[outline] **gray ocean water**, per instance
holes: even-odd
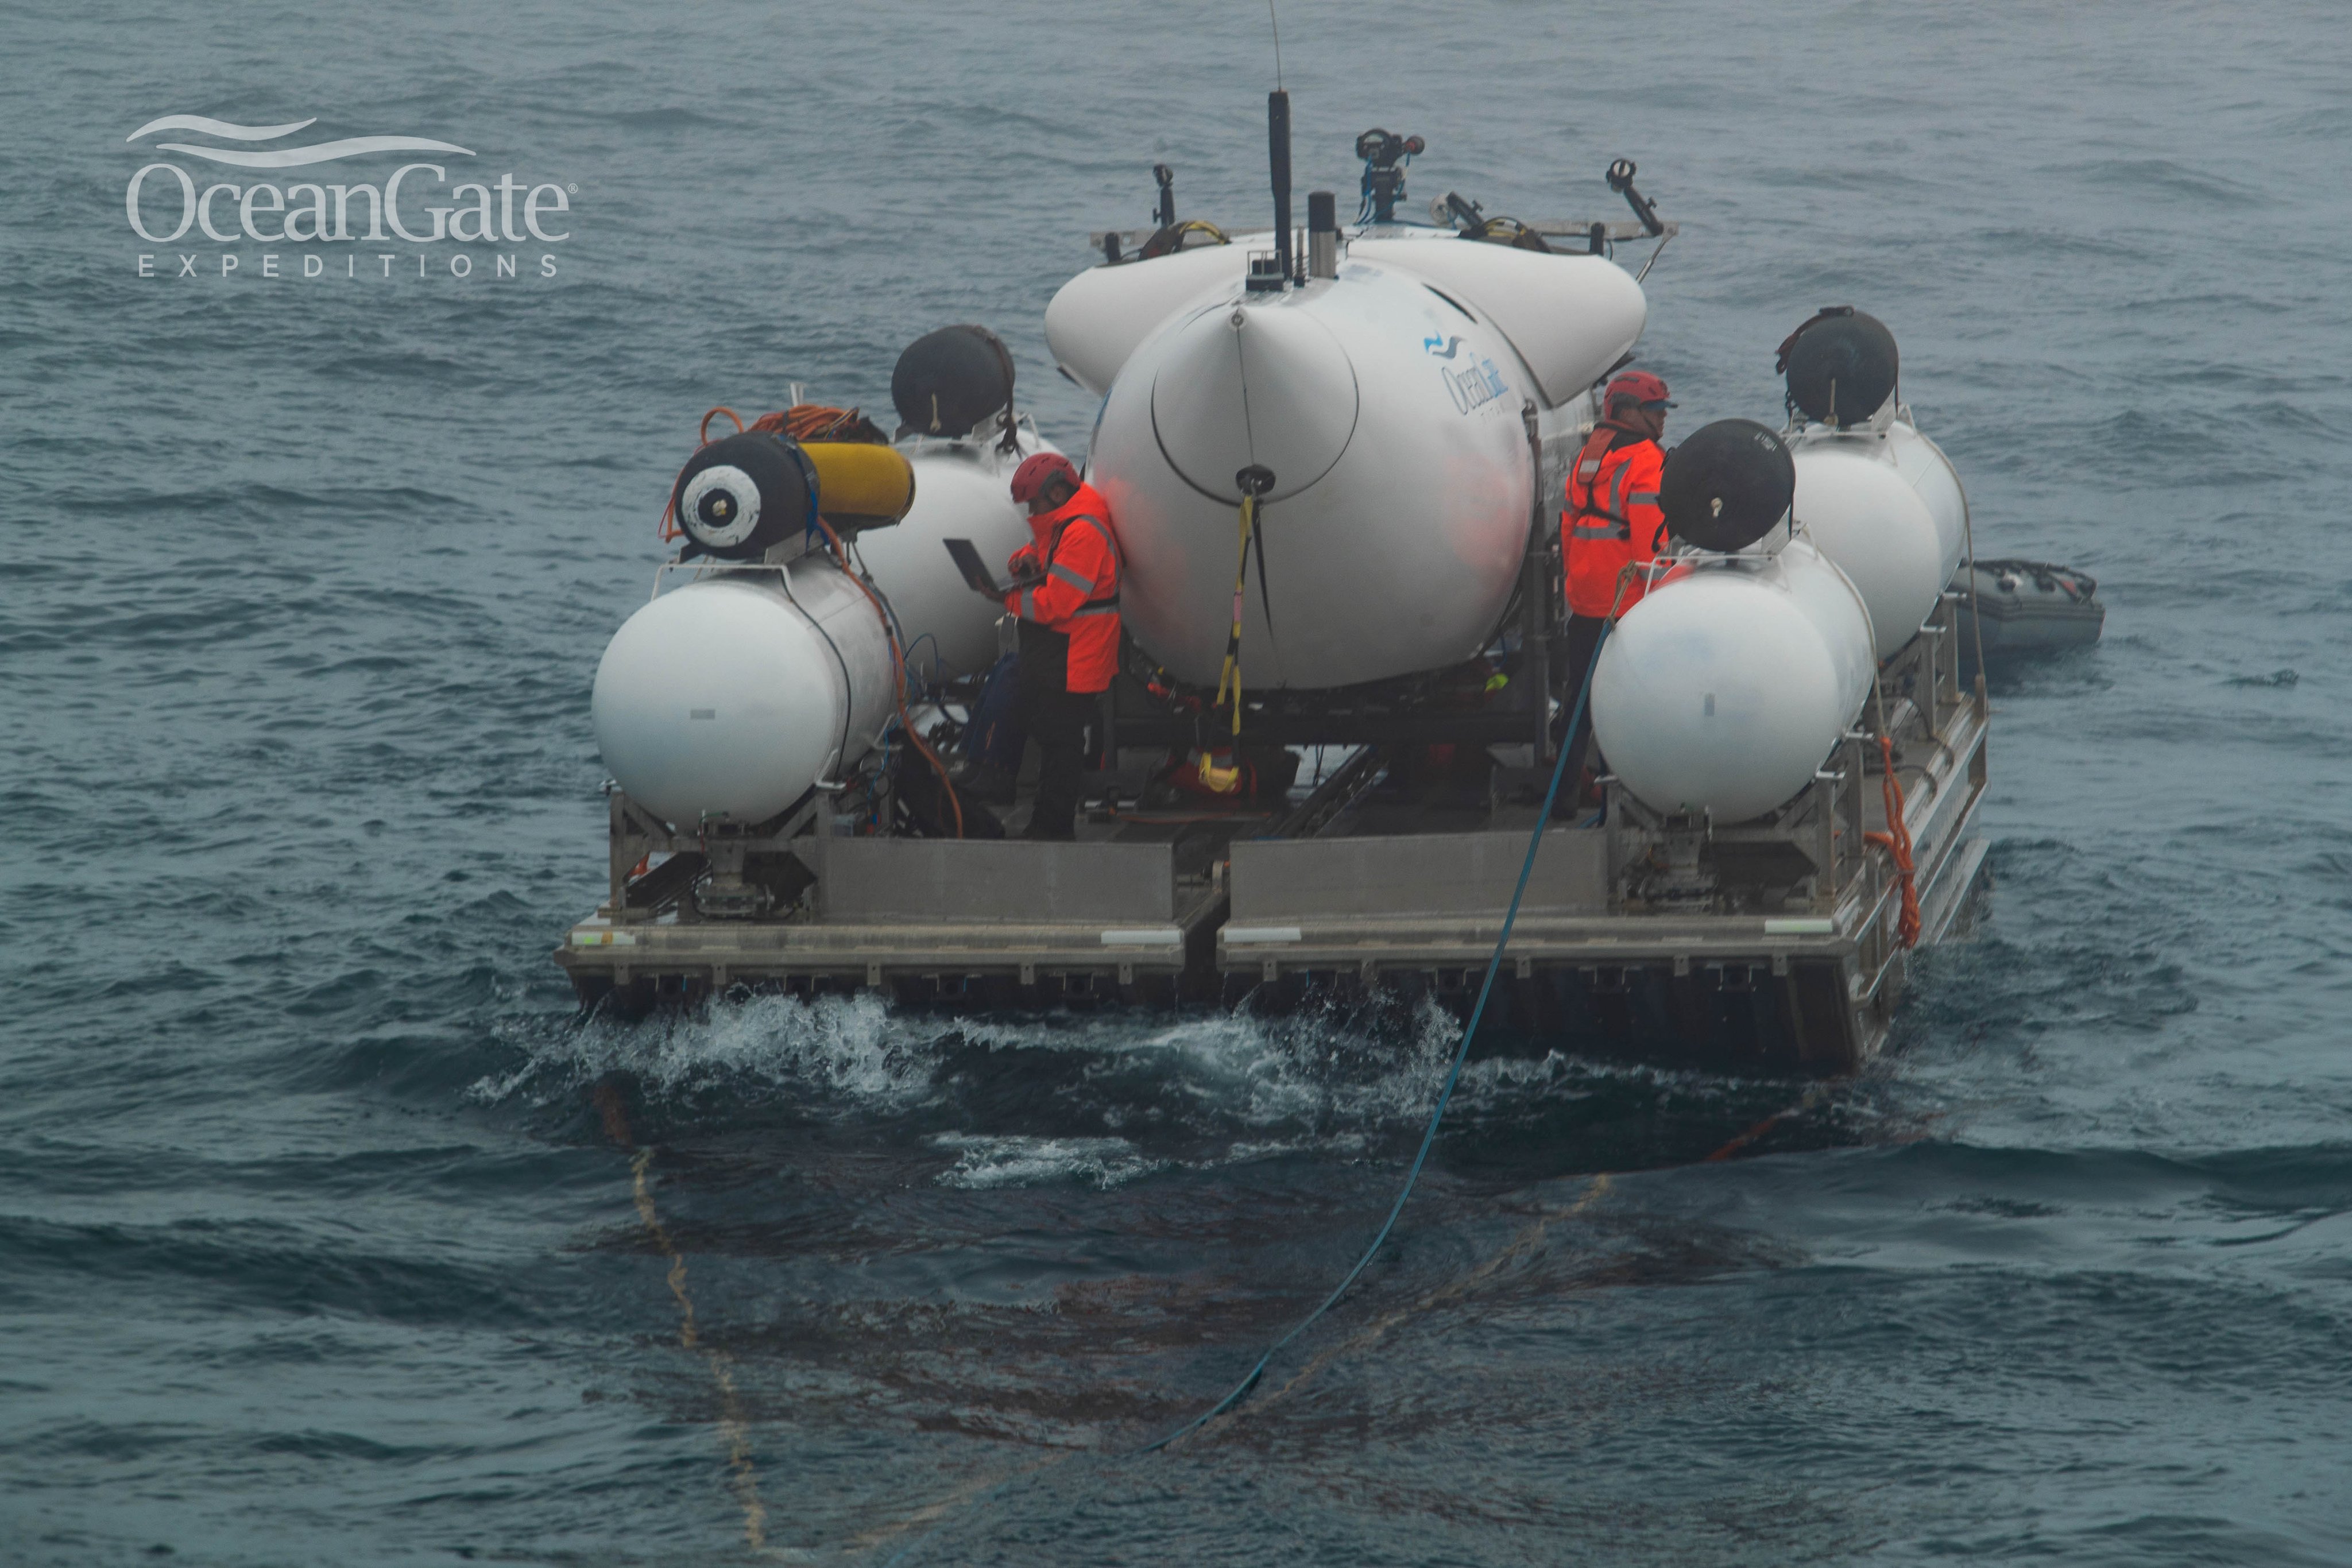
[[[1614,215],[1600,172],[1622,154],[1683,232],[1654,272],[1643,363],[1673,380],[1678,424],[1779,413],[1771,347],[1817,305],[1860,304],[1901,337],[1906,395],[1971,486],[1980,550],[2084,566],[2111,605],[2103,647],[2000,682],[1987,830],[1997,884],[1974,939],[1929,956],[1890,1053],[1720,1163],[1702,1158],[1802,1090],[1555,1059],[1475,1067],[1396,1246],[1233,1422],[1172,1456],[1116,1457],[1199,1408],[1346,1268],[1394,1190],[1452,1040],[1442,1019],[1368,1035],[1331,1019],[903,1019],[869,1002],[739,1001],[641,1027],[580,1022],[548,952],[603,887],[603,777],[586,718],[594,659],[650,580],[658,505],[707,406],[779,407],[790,385],[878,411],[900,346],[961,319],[1003,332],[1046,434],[1081,445],[1094,410],[1045,356],[1040,312],[1099,226],[1142,225],[1163,160],[1190,214],[1256,218],[1272,51],[1262,5],[90,5],[13,3],[0,24],[0,1563],[2352,1563],[2352,1082],[2346,498],[2352,491],[2352,29],[2326,5],[1284,5],[1300,184],[1355,191],[1354,133],[1375,123],[1429,139],[1411,187],[1528,217]],[[188,114],[459,142],[478,170],[571,185],[568,239],[447,276],[445,247],[370,246],[351,275],[261,277],[263,245],[148,246],[122,210],[145,121]]]

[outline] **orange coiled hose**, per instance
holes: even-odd
[[[675,520],[674,507],[678,479],[683,477],[687,465],[683,465],[667,495],[657,528],[658,538],[664,543],[669,542],[683,536],[683,530]],[[707,411],[700,423],[698,434],[698,451],[709,444],[709,426],[713,418],[724,413],[734,423],[738,434],[746,429],[742,417],[730,408],[720,405]]]
[[[1916,947],[1921,932],[1922,920],[1916,888],[1913,845],[1905,816],[1905,797],[1896,776],[1891,737],[1881,734],[1878,741],[1885,768],[1881,779],[1888,832],[1864,832],[1865,840],[1889,851],[1901,882],[1901,904],[1897,930],[1897,940],[1906,950]]]
[[[798,442],[840,442],[888,444],[888,437],[862,414],[861,409],[804,403],[761,416],[750,428],[778,434]]]

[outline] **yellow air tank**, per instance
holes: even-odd
[[[872,528],[896,523],[912,507],[915,493],[914,469],[907,457],[892,446],[863,442],[810,441],[801,446],[818,476],[818,512],[830,522]]]

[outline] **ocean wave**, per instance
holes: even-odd
[[[1021,1134],[992,1135],[942,1132],[929,1139],[932,1145],[956,1154],[957,1165],[937,1177],[940,1185],[975,1190],[1077,1179],[1106,1190],[1166,1166],[1169,1162],[1146,1156],[1122,1137],[1059,1138]]]
[[[628,1024],[598,1016],[581,1020],[527,1019],[509,1022],[501,1032],[526,1059],[505,1072],[486,1075],[468,1088],[468,1097],[486,1105],[520,1096],[541,1103],[611,1075],[625,1073],[654,1096],[690,1097],[717,1088],[761,1097],[788,1094],[794,1105],[815,1110],[831,1103],[848,1109],[904,1107],[931,1092],[933,1067],[926,1030],[908,1029],[876,996],[862,995],[804,1001],[773,995],[716,1003],[698,1015]]]

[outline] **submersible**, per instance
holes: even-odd
[[[1637,351],[1649,302],[1621,246],[1655,251],[1675,234],[1621,161],[1608,179],[1634,218],[1518,221],[1448,192],[1425,223],[1398,217],[1418,139],[1366,131],[1362,206],[1343,225],[1330,192],[1308,193],[1305,230],[1290,229],[1286,99],[1270,103],[1277,227],[1182,218],[1164,168],[1153,227],[1091,235],[1097,256],[1045,306],[1045,342],[1063,372],[1103,400],[1086,453],[1121,555],[1122,673],[1099,705],[1078,842],[1017,841],[1025,798],[1002,812],[981,799],[971,765],[1006,735],[1000,608],[967,589],[946,540],[999,561],[1030,536],[1003,487],[1011,465],[1045,444],[1013,410],[1011,362],[976,329],[924,339],[894,376],[896,438],[793,406],[699,445],[671,486],[681,546],[599,670],[594,720],[609,768],[610,896],[556,954],[587,1003],[630,1011],[750,985],[808,993],[876,988],[906,1007],[1292,1006],[1309,997],[1461,1004],[1485,965],[1537,821],[1563,706],[1548,653],[1561,623],[1559,507],[1565,467],[1599,417],[1595,388]],[[1523,1043],[1763,1070],[1848,1071],[1883,1040],[1913,949],[1956,926],[1978,876],[1988,706],[1961,678],[1958,570],[1969,525],[1957,476],[1897,395],[1891,334],[1851,310],[1815,318],[1784,346],[1790,418],[1706,425],[1669,456],[1662,497],[1675,539],[1591,677],[1600,800],[1542,831],[1493,1020]]]

